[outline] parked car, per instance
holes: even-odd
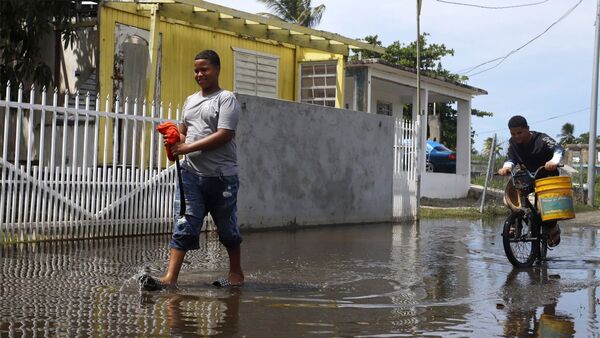
[[[448,148],[442,144],[431,140],[426,140],[426,171],[433,172],[456,173],[456,153]]]

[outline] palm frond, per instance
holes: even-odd
[[[320,21],[325,10],[325,5],[320,5],[314,8],[311,6],[311,0],[257,0],[262,3],[263,3],[272,14],[278,18],[285,21],[299,24],[308,27],[313,27],[319,24]]]

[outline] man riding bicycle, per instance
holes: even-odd
[[[537,178],[559,175],[557,168],[563,156],[564,150],[556,141],[546,134],[534,131],[530,131],[527,121],[523,116],[517,115],[510,118],[508,125],[511,134],[508,151],[507,159],[502,168],[498,169],[498,174],[504,176],[509,175],[515,165],[521,165],[531,172],[535,172],[539,167],[544,166],[545,172],[542,171]],[[548,246],[553,247],[560,243],[560,229],[556,221],[545,221],[542,226],[549,229],[549,233]]]

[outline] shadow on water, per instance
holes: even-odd
[[[0,335],[25,336],[132,336],[302,336],[313,335],[336,336],[506,336],[526,337],[559,332],[561,337],[586,336],[599,330],[597,310],[600,302],[594,293],[600,285],[595,274],[600,265],[596,240],[589,240],[591,229],[564,230],[563,245],[553,252],[546,266],[523,271],[513,270],[503,255],[498,222],[485,223],[456,220],[430,220],[419,224],[371,225],[314,228],[305,230],[249,233],[244,236],[243,259],[247,282],[241,289],[217,289],[208,284],[227,272],[227,255],[213,234],[203,235],[200,250],[188,253],[177,290],[152,293],[139,291],[134,276],[145,266],[158,276],[166,268],[169,236],[139,237],[104,240],[0,246]]]

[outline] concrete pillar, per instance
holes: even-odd
[[[457,150],[456,148],[457,155],[456,174],[466,176],[468,177],[468,181],[470,182],[471,145],[471,101],[458,100],[457,133]]]
[[[367,103],[366,101],[367,112],[370,113],[372,112],[372,70],[369,66],[367,69]]]
[[[152,4],[150,12],[150,29],[148,49],[148,66],[146,74],[146,98],[149,104],[155,100],[156,79],[158,56],[159,25],[160,21],[158,12],[159,6],[158,4]]]
[[[436,102],[433,102],[433,114],[430,116],[428,121],[430,133],[430,137],[428,137],[432,140],[435,140],[443,143],[441,139],[440,121],[439,117],[440,116],[436,114]]]
[[[421,92],[421,115],[420,119],[421,133],[421,150],[423,155],[419,164],[418,168],[422,173],[425,172],[425,161],[427,132],[428,110],[427,108],[429,103],[428,98],[428,89],[422,87]],[[416,91],[413,95],[412,106],[413,107],[412,111],[413,121],[416,121],[418,117],[418,114],[416,106],[417,100]]]

